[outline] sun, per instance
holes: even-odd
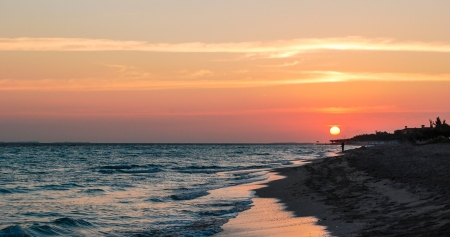
[[[333,135],[337,135],[340,134],[340,128],[336,126],[334,126],[330,129],[330,133]]]

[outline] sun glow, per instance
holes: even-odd
[[[330,133],[333,135],[337,135],[340,134],[340,128],[336,126],[334,126],[330,129]]]

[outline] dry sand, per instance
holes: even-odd
[[[291,228],[278,228],[288,226],[293,217],[308,218],[315,217],[317,226],[324,226],[330,235],[335,236],[450,236],[450,144],[437,144],[421,146],[403,145],[387,145],[356,149],[344,152],[344,155],[315,161],[310,164],[298,167],[279,169],[275,171],[288,178],[271,181],[267,186],[256,190],[256,195],[261,199],[268,198],[281,202],[283,207],[292,215],[281,219],[273,218],[274,228],[269,227],[268,222],[258,221],[258,216],[248,214],[253,208],[244,212],[224,226],[223,236],[252,236],[250,229],[261,228],[260,236],[271,236],[270,231],[280,236],[306,236],[302,230],[305,226],[297,225],[297,232]],[[259,201],[254,206],[259,209],[270,204]],[[251,223],[261,223],[258,228],[253,224],[246,224],[252,219]],[[321,236],[324,232],[318,232],[310,236]],[[237,227],[241,228],[239,233],[233,232]]]

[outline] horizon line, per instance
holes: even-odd
[[[31,145],[36,144],[36,145],[40,144],[45,145],[53,144],[58,145],[97,145],[112,144],[110,145],[118,144],[116,145],[125,144],[136,144],[147,145],[145,144],[152,145],[260,145],[274,145],[281,144],[279,145],[296,144],[315,144],[315,142],[216,142],[218,143],[212,142],[155,142],[50,142],[28,141],[10,141],[6,142],[4,141],[0,141],[0,145],[3,144],[22,144]]]

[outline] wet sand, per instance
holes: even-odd
[[[266,198],[253,197],[253,207],[240,213],[237,218],[230,220],[221,228],[225,230],[213,236],[220,237],[228,237],[232,236],[239,237],[260,237],[293,236],[324,237],[330,237],[329,233],[325,230],[325,226],[317,225],[317,218],[313,217],[297,217],[291,212],[285,210],[286,207],[275,198]],[[286,178],[274,172],[270,172],[268,180],[247,184],[229,187],[211,191],[210,195],[217,195],[223,197],[229,195],[235,197],[239,196],[246,197],[250,194],[254,196],[255,190],[266,187],[268,182],[272,182]]]
[[[214,236],[221,237],[237,236],[242,237],[283,237],[287,236],[330,237],[329,233],[326,231],[324,226],[316,225],[317,219],[313,217],[296,217],[291,213],[284,210],[285,206],[279,203],[277,199],[269,198],[254,198],[253,201],[254,207],[239,214],[238,218],[230,220],[229,222],[222,227],[225,231]]]
[[[291,228],[278,228],[288,226],[292,218],[316,218],[310,224],[322,228],[332,236],[450,236],[450,144],[437,144],[423,146],[401,145],[386,145],[345,151],[343,156],[322,159],[303,166],[275,170],[287,178],[272,181],[266,186],[256,190],[256,195],[261,199],[279,200],[271,204],[283,206],[274,213],[288,211],[289,215],[284,218],[272,218],[274,228],[269,227],[270,222],[258,221],[259,213],[255,216],[249,215],[252,209],[268,209],[269,204],[261,201],[255,202],[255,207],[242,213],[235,219],[223,226],[224,232],[219,233],[224,236],[251,236],[251,229],[261,229],[259,236],[271,236],[270,231],[280,236],[324,236],[325,231],[307,234],[300,224]],[[234,232],[240,226],[241,234]],[[244,224],[253,218],[252,224]],[[258,228],[255,223],[260,223]]]

